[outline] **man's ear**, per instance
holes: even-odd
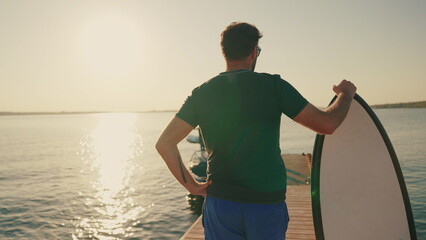
[[[257,56],[257,51],[256,47],[254,47],[249,56],[251,60],[255,60]]]

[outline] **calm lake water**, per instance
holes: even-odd
[[[174,180],[154,148],[155,141],[174,113],[114,113],[106,114],[51,115],[3,116],[0,119],[0,239],[178,239],[198,216],[190,207],[186,199],[187,191]],[[394,109],[390,110],[375,110],[385,127],[398,155],[408,188],[415,218],[419,239],[426,239],[426,109]],[[295,124],[283,117],[281,143],[283,153],[312,153],[315,134]],[[198,146],[184,141],[179,145],[183,159],[188,160]]]

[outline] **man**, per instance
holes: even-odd
[[[253,72],[261,50],[258,43],[262,35],[255,26],[245,23],[233,23],[222,32],[221,47],[227,66],[226,71],[211,79],[195,89],[161,135],[157,143],[156,148],[177,180],[192,194],[207,196],[203,211],[203,223],[205,231],[205,239],[284,239],[289,219],[285,202],[286,182],[286,170],[281,157],[281,151],[279,145],[280,121],[282,113],[299,123],[321,134],[330,134],[343,122],[356,91],[356,87],[351,82],[344,80],[333,89],[337,96],[337,100],[323,112],[312,105],[292,86],[277,75]],[[208,181],[204,183],[197,183],[182,162],[177,146],[197,125],[201,130],[209,156],[208,161]]]

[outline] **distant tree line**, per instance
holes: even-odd
[[[426,108],[426,101],[420,101],[418,102],[398,103],[390,104],[385,104],[373,105],[370,107],[378,109],[395,108]]]

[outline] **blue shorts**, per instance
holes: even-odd
[[[287,206],[285,202],[274,204],[257,204],[243,203],[219,199],[207,196],[204,203],[203,210],[203,216],[202,220],[204,228],[204,236],[206,240],[255,240],[261,239],[276,240],[280,240],[285,239],[289,218]]]

